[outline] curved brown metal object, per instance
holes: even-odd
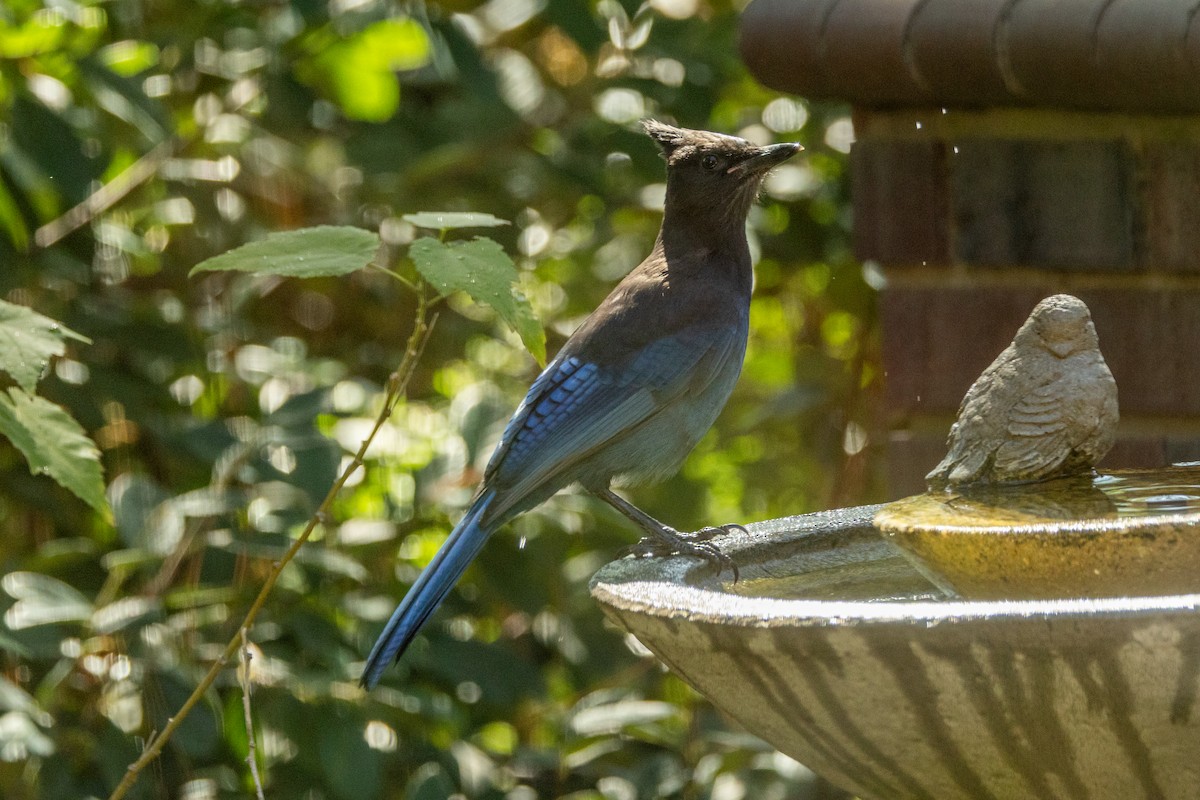
[[[754,0],[742,15],[741,53],[744,61],[761,81],[772,88],[811,97],[835,97],[870,106],[1023,106],[1159,112],[1200,112],[1200,0],[869,0]]]

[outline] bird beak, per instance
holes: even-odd
[[[803,149],[799,143],[781,143],[761,148],[754,154],[732,166],[726,172],[734,173],[757,174],[768,170],[788,159]]]

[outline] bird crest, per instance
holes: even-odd
[[[665,156],[669,157],[674,151],[685,143],[687,131],[652,119],[646,119],[641,122],[644,131],[649,136],[659,145]]]
[[[679,128],[653,119],[644,119],[642,123],[643,130],[658,144],[669,165],[673,165],[686,160],[699,152],[713,151],[733,156],[749,155],[758,150],[752,143],[740,138],[711,132]]]

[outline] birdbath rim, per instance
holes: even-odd
[[[1039,618],[1078,616],[1118,616],[1200,611],[1200,593],[1125,597],[980,600],[942,599],[842,600],[745,596],[727,590],[729,575],[715,576],[711,567],[690,556],[649,559],[627,558],[608,563],[593,576],[590,585],[592,596],[603,605],[630,612],[705,623],[757,627],[832,626],[885,624],[928,625],[941,622],[1010,617]],[[770,559],[770,554],[784,552],[812,537],[834,537],[848,528],[868,526],[881,505],[869,505],[801,515],[747,525],[747,533],[736,532],[722,538],[719,546],[739,565]]]

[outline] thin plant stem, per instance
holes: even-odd
[[[181,143],[173,138],[159,144],[80,203],[59,217],[38,228],[35,233],[35,242],[39,248],[49,248],[74,231],[91,221],[110,208],[135,189],[156,175],[159,169],[175,152]]]
[[[247,734],[248,750],[246,759],[255,789],[258,800],[265,800],[263,787],[257,764],[256,743],[255,739],[250,695],[251,691],[251,663],[252,655],[250,651],[246,627],[240,628],[242,665],[240,680],[242,691],[242,702]]]
[[[395,279],[418,295],[422,294],[424,288],[391,269],[373,262],[367,266],[375,271],[384,273]]]
[[[332,504],[351,475],[363,465],[367,449],[390,416],[395,406],[403,396],[437,318],[427,316],[428,304],[423,288],[418,293],[418,302],[414,323],[401,364],[389,378],[382,408],[371,429],[351,461],[339,476],[300,534],[282,557],[274,563],[259,593],[224,650],[177,712],[167,723],[161,732],[148,738],[141,756],[129,766],[121,781],[109,796],[108,800],[121,800],[134,785],[140,773],[156,759],[187,716],[201,699],[242,644],[241,631],[249,629],[264,605],[285,566],[291,561],[319,524],[327,524]]]

